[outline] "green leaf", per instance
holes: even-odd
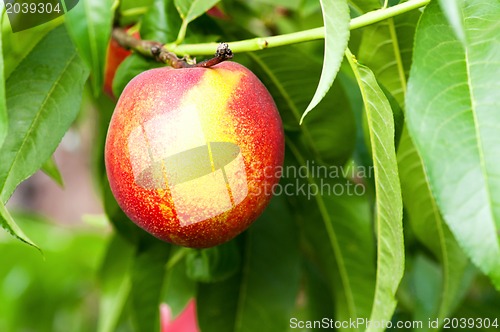
[[[395,295],[404,272],[404,250],[402,226],[402,201],[394,143],[394,127],[393,116],[389,102],[380,88],[373,74],[369,68],[358,63],[350,53],[348,59],[359,85],[364,102],[367,119],[370,131],[370,139],[375,171],[376,205],[377,253],[377,277],[374,301],[370,321],[387,321],[391,319],[396,306],[396,300]],[[367,331],[382,331],[383,328],[372,326]]]
[[[442,282],[443,277],[442,273],[442,269],[436,261],[419,252],[413,257],[407,259],[407,264],[408,269],[398,292],[399,297],[406,308],[411,308],[411,320],[423,322],[423,326],[417,331],[440,331],[446,321],[444,317],[438,316],[439,309],[442,305],[443,301],[440,297],[446,292],[442,287],[446,287]],[[465,297],[470,290],[471,283],[477,273],[475,269],[471,264],[465,274],[460,274],[461,282],[459,293],[454,300],[452,311],[463,302]],[[450,317],[471,317],[468,315],[458,314],[450,312]],[[474,287],[472,293],[474,298],[478,297],[478,289]],[[433,324],[428,324],[425,322],[433,322]]]
[[[7,104],[9,112],[9,133],[0,151],[3,160],[0,164],[0,191],[3,202],[7,201],[17,185],[38,170],[46,160],[50,157],[79,112],[83,87],[88,75],[88,71],[79,57],[63,26],[51,31],[33,50],[21,63],[11,75],[7,81],[6,88]]]
[[[65,20],[68,31],[82,58],[91,70],[92,83],[94,95],[100,95],[104,82],[104,77],[107,47],[110,39],[113,17],[113,0],[85,0],[79,2],[74,8],[65,15]]]
[[[159,315],[159,308],[161,300],[161,289],[165,274],[165,268],[171,247],[169,244],[154,239],[147,242],[140,247],[133,263],[132,270],[131,308],[133,321],[137,331],[158,331],[160,326]]]
[[[315,93],[311,101],[302,115],[300,122],[301,124],[305,117],[311,110],[317,106],[327,93],[333,82],[340,67],[349,38],[349,27],[350,21],[349,8],[346,0],[320,0],[322,8],[325,31],[325,48],[322,73]]]
[[[120,65],[117,70],[113,82],[112,88],[114,96],[120,96],[123,90],[128,83],[136,76],[144,71],[154,68],[160,67],[165,65],[160,63],[146,58],[137,54],[132,54],[125,59]]]
[[[8,119],[5,91],[4,66],[4,61],[3,52],[1,52],[0,57],[0,148],[1,148],[7,135],[8,127]],[[3,24],[3,16],[4,4],[3,1],[0,5],[0,13],[3,13],[0,17],[0,26],[4,25]],[[2,35],[0,32],[0,50],[2,50]]]
[[[60,16],[60,17],[41,25],[25,30],[13,33],[8,20],[6,16],[3,23],[2,40],[2,45],[4,52],[3,56],[4,68],[4,80],[8,79],[12,73],[23,59],[27,56],[40,41],[45,37],[47,33],[63,23],[64,16]],[[5,3],[4,1],[0,1],[1,4]]]
[[[40,250],[40,248],[28,238],[15,222],[9,212],[6,208],[1,199],[0,202],[0,222],[1,226],[5,229],[12,235],[22,241]]]
[[[439,297],[442,293],[440,281],[440,270],[436,263],[419,253],[414,259],[411,270],[408,274],[412,290],[413,290],[412,297],[415,303],[415,308],[413,312],[413,319],[416,321],[427,321],[430,319],[434,320],[439,301]],[[428,331],[432,330],[427,324],[423,324],[423,328],[418,330],[424,331]]]
[[[431,250],[440,261],[443,269],[440,304],[433,316],[441,319],[450,315],[462,292],[462,281],[465,275],[469,262],[448,228],[444,222],[432,194],[419,156],[406,131],[401,138],[398,154],[398,160],[404,204],[409,217],[409,222],[418,240]]]
[[[410,225],[413,229],[417,237],[441,262],[443,270],[440,303],[433,316],[443,318],[450,314],[461,293],[462,283],[468,262],[443,220],[430,190],[421,160],[406,130],[404,129],[398,149],[398,160],[403,198]],[[413,38],[420,13],[419,11],[412,11],[405,14],[363,29],[363,39],[360,47],[359,56],[360,61],[372,68],[377,78],[397,99],[400,105],[403,105],[406,91],[406,81],[411,63],[411,59],[413,44]]]
[[[229,331],[234,332],[259,331],[266,332],[285,331],[289,325],[289,320],[294,307],[299,285],[299,265],[298,238],[295,225],[282,197],[275,196],[260,218],[246,232],[243,267],[241,273],[220,283],[200,284],[198,291],[198,310],[199,324],[202,331],[207,332],[213,331],[222,332]]]
[[[413,39],[416,27],[420,14],[419,10],[414,10],[363,29],[363,35],[358,54],[359,61],[370,68],[379,82],[389,91],[399,104],[403,108],[406,90],[407,80],[410,68],[413,46]]]
[[[291,174],[282,178],[283,186],[291,186],[296,189],[296,194],[288,197],[307,243],[307,256],[316,264],[327,281],[332,293],[328,294],[334,300],[336,312],[335,316],[337,320],[354,320],[368,317],[372,306],[375,286],[375,260],[373,230],[370,218],[370,210],[367,198],[364,194],[364,186],[360,184],[354,184],[342,176],[343,168],[337,166],[329,167],[326,176],[317,174],[321,170],[304,156],[302,151],[288,137],[287,144],[290,149],[286,151],[287,161],[284,168],[301,169],[309,169],[311,173],[307,176]],[[316,192],[314,188],[318,188],[316,195],[304,196],[300,194],[300,187],[308,193]],[[291,156],[295,157],[297,163],[290,161]],[[347,330],[360,331],[361,329],[351,328]]]
[[[305,286],[306,302],[305,306],[307,310],[308,315],[307,319],[314,320],[320,320],[326,317],[331,317],[331,313],[334,312],[334,305],[332,297],[333,291],[331,288],[331,283],[325,277],[318,268],[315,268],[309,261],[305,261],[306,266],[305,273]]]
[[[369,149],[369,141],[366,136],[370,136],[367,129],[366,116],[363,107],[363,100],[355,77],[347,61],[344,61],[338,79],[339,83],[343,86],[355,117],[356,125],[355,149],[352,155],[352,161],[353,161],[360,166],[366,168],[373,167],[373,162],[371,156],[371,152]],[[374,201],[375,191],[374,182],[374,178],[368,178],[365,182],[369,201]],[[314,112],[312,115],[316,114],[318,112]]]
[[[399,104],[399,108],[404,112],[404,101],[406,90],[408,73],[410,69],[414,35],[417,23],[421,13],[417,9],[409,12],[364,28],[361,43],[359,47],[358,60],[372,70],[378,82],[389,100],[394,115],[395,129],[396,147],[398,147],[399,141],[403,140],[407,132],[403,130],[404,123],[402,122],[404,115],[399,112],[394,100]],[[366,160],[366,153],[361,156]],[[368,147],[371,144],[366,139]],[[364,149],[357,149],[364,152]],[[431,205],[427,209],[432,209]],[[394,97],[390,98],[389,94]]]
[[[212,248],[196,250],[190,250],[187,255],[186,260],[187,270],[186,270],[188,277],[195,281],[204,282],[215,282],[223,280],[233,275],[239,270],[241,262],[241,256],[235,241],[230,241],[226,243]]]
[[[173,0],[154,0],[152,5],[142,19],[140,35],[144,40],[155,40],[164,43],[172,42],[176,39],[178,30],[182,23],[175,8]]]
[[[343,165],[350,157],[354,149],[356,131],[355,120],[345,93],[340,84],[335,83],[324,99],[318,106],[315,111],[304,120],[303,124],[299,126],[300,114],[301,110],[305,108],[308,102],[308,98],[313,95],[316,82],[321,70],[321,63],[297,47],[291,46],[277,48],[248,54],[251,62],[249,66],[263,82],[269,90],[277,105],[284,124],[285,130],[291,132],[297,132],[317,162],[338,165]],[[336,106],[332,110],[332,105]]]
[[[174,0],[175,5],[182,19],[187,23],[192,21],[203,14],[221,0]]]
[[[99,317],[97,327],[97,332],[110,332],[115,331],[120,317],[124,309],[131,287],[131,278],[130,273],[135,251],[133,246],[127,241],[118,235],[113,235],[109,242],[107,251],[102,263],[99,275],[100,285],[100,294]]]
[[[57,183],[60,187],[64,187],[64,184],[62,176],[52,155],[43,165],[42,163],[41,169],[44,173]]]
[[[500,125],[500,118],[496,115],[500,105],[500,99],[496,92],[499,86],[500,39],[499,30],[500,3],[487,1],[465,1],[460,3],[463,19],[465,42],[460,42],[437,3],[431,3],[425,10],[418,27],[415,39],[415,48],[406,101],[408,129],[425,166],[431,189],[445,221],[463,249],[476,265],[491,278],[496,287],[500,290],[500,248],[498,234],[500,223],[500,137],[497,129]]]
[[[200,284],[198,287],[196,302],[198,325],[203,332],[239,332],[235,330],[235,321],[238,304],[239,295],[241,284],[241,275],[238,274],[222,282],[205,284]]]

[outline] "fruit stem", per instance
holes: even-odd
[[[165,63],[175,68],[185,68],[191,66],[184,59],[179,59],[176,54],[168,51],[164,48],[162,44],[156,41],[142,40],[129,35],[125,29],[117,27],[115,27],[112,32],[112,38],[116,40],[121,46],[127,49],[131,49],[144,56],[154,58],[158,61]]]

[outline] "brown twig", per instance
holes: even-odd
[[[128,34],[124,28],[115,27],[112,32],[112,38],[116,40],[119,45],[127,49],[130,49],[144,56],[153,58],[174,68],[181,68],[200,67],[209,68],[221,62],[231,59],[233,56],[232,52],[229,48],[227,43],[220,43],[214,57],[197,64],[193,64],[188,62],[186,57],[178,58],[176,54],[168,51],[161,42],[138,39]]]

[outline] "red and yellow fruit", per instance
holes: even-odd
[[[224,62],[210,68],[195,68],[173,69],[168,67],[149,70],[135,77],[127,86],[120,97],[110,124],[106,144],[105,157],[107,173],[112,191],[122,209],[135,223],[158,238],[176,244],[191,247],[209,247],[223,243],[233,238],[247,228],[262,212],[271,198],[271,190],[278,180],[275,170],[283,164],[284,138],[281,120],[272,97],[255,75],[243,66],[233,62]]]

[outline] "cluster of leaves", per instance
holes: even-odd
[[[0,75],[4,75],[0,89],[0,224],[15,236],[34,245],[17,225],[4,206],[18,184],[41,168],[56,179],[58,174],[50,155],[77,116],[85,84],[91,84],[99,119],[96,134],[95,174],[100,184],[104,208],[115,230],[103,261],[98,331],[129,330],[152,331],[158,326],[158,303],[166,301],[177,315],[192,296],[197,298],[199,325],[203,331],[288,331],[290,317],[312,320],[329,317],[341,322],[362,317],[377,322],[395,320],[423,320],[448,317],[494,317],[499,300],[492,287],[500,289],[500,168],[499,157],[500,99],[496,93],[500,68],[500,4],[491,0],[471,0],[431,2],[424,11],[414,10],[349,33],[351,18],[382,7],[378,0],[326,1],[252,1],[227,0],[218,4],[227,16],[222,19],[202,14],[219,1],[201,0],[142,0],[138,1],[84,0],[65,16],[64,26],[58,20],[44,27],[14,35],[2,28],[4,57],[0,59]],[[315,175],[282,178],[282,183],[309,188],[337,188],[337,192],[312,195],[277,195],[265,212],[248,231],[226,245],[204,250],[181,249],[159,241],[135,227],[118,207],[107,184],[102,157],[105,133],[115,103],[102,94],[106,54],[113,21],[125,26],[138,24],[141,38],[170,43],[181,41],[192,44],[222,40],[226,41],[299,31],[325,24],[325,40],[235,55],[235,60],[246,65],[259,76],[274,97],[284,123],[287,145],[285,166],[308,168],[311,164],[352,171],[319,178]],[[112,86],[118,96],[130,79],[139,73],[160,64],[134,53],[119,66]],[[373,176],[357,176],[358,169],[374,170]],[[361,185],[363,192],[349,192],[353,184]],[[384,328],[373,326],[367,330],[380,332]],[[352,330],[366,330],[364,325]]]

